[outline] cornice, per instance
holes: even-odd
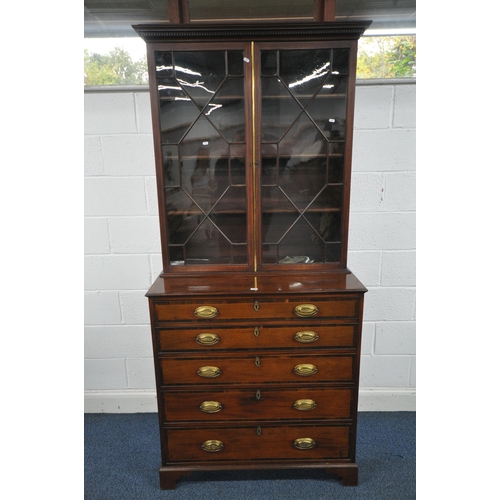
[[[252,40],[256,41],[270,39],[292,38],[296,37],[312,39],[358,39],[370,25],[372,21],[363,21],[359,22],[344,22],[286,23],[263,23],[255,24],[251,23],[239,24],[195,24],[175,25],[167,23],[156,23],[133,25],[133,29],[147,42],[198,41],[211,39],[224,40]]]

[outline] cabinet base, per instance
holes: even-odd
[[[181,477],[187,476],[196,471],[235,470],[247,470],[252,469],[256,470],[285,469],[324,469],[327,473],[336,475],[341,481],[343,486],[358,486],[358,465],[355,463],[348,464],[339,464],[335,465],[331,464],[306,465],[294,466],[290,465],[284,466],[280,466],[271,464],[260,466],[253,466],[243,465],[239,466],[231,465],[215,467],[171,466],[165,467],[161,467],[159,471],[160,481],[160,489],[165,490],[172,490],[176,488],[177,482]]]

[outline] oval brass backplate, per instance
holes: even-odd
[[[316,446],[316,442],[311,438],[299,438],[294,441],[293,445],[297,448],[303,450],[304,450],[310,449]]]
[[[216,307],[203,305],[205,306],[200,306],[195,309],[194,313],[197,317],[205,319],[216,317],[219,313],[218,309]]]
[[[220,369],[218,367],[212,366],[203,366],[198,369],[197,374],[202,377],[207,378],[214,378],[218,376],[222,373]]]
[[[224,445],[222,441],[216,440],[207,440],[201,445],[202,449],[208,452],[217,452],[221,451],[224,447]]]
[[[222,410],[223,406],[220,402],[216,401],[203,401],[205,402],[201,403],[199,407],[202,412],[213,414],[211,413],[216,413]]]
[[[304,317],[310,317],[315,315],[319,312],[319,308],[316,305],[312,304],[301,304],[297,306],[296,306],[294,310],[294,311],[297,316]]]
[[[316,341],[319,339],[319,335],[316,332],[312,331],[298,331],[294,336],[294,340],[295,340],[301,343],[311,343]]]
[[[309,376],[315,374],[318,370],[316,366],[312,364],[299,364],[294,368],[294,372],[298,375],[303,376]]]
[[[300,399],[295,402],[293,406],[296,409],[300,411],[310,411],[316,408],[318,406],[317,405],[314,400],[308,399]]]
[[[198,335],[197,335],[196,339],[195,339],[198,344],[203,345],[213,345],[217,344],[220,340],[219,336],[215,334],[211,333],[202,333]]]

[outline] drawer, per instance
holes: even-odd
[[[226,390],[214,391],[210,390],[189,392],[190,391],[163,393],[164,407],[164,421],[169,422],[192,421],[202,421],[206,422],[235,420],[270,419],[290,420],[295,419],[328,419],[351,418],[351,411],[352,389],[348,388],[319,389],[306,387],[302,389],[281,390],[277,389],[241,390]]]
[[[222,327],[217,326],[200,329],[182,327],[158,329],[157,334],[160,352],[189,351],[207,351],[233,349],[299,348],[348,347],[354,347],[357,325],[353,324],[345,325],[314,325],[303,324],[292,327],[276,327],[256,323],[255,325],[244,326]]]
[[[159,322],[184,321],[197,321],[216,322],[242,319],[256,321],[263,319],[278,320],[293,319],[305,322],[311,319],[334,318],[357,318],[359,311],[359,296],[348,295],[329,299],[312,297],[269,299],[263,298],[243,300],[234,300],[172,301],[153,301],[154,319]]]
[[[291,425],[289,426],[279,426],[212,428],[201,429],[197,428],[164,430],[168,443],[168,461],[210,461],[233,460],[281,459],[300,460],[323,459],[348,459],[350,429],[349,425],[341,426],[323,426]]]
[[[301,383],[310,383],[338,381],[351,381],[353,377],[354,355],[308,355],[304,354],[296,355],[269,355],[261,353],[257,355],[248,354],[240,355],[221,354],[216,356],[161,358],[162,383],[166,385],[199,384],[210,385],[232,383],[274,383],[278,382]]]

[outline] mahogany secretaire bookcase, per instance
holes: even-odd
[[[347,268],[347,254],[357,41],[370,22],[308,22],[301,23],[173,24],[164,23],[133,26],[147,46],[163,263],[163,271],[147,293],[150,309],[158,401],[161,447],[160,487],[174,489],[178,478],[198,470],[322,468],[339,476],[345,485],[356,485],[358,474],[355,453],[363,299],[366,289]]]

